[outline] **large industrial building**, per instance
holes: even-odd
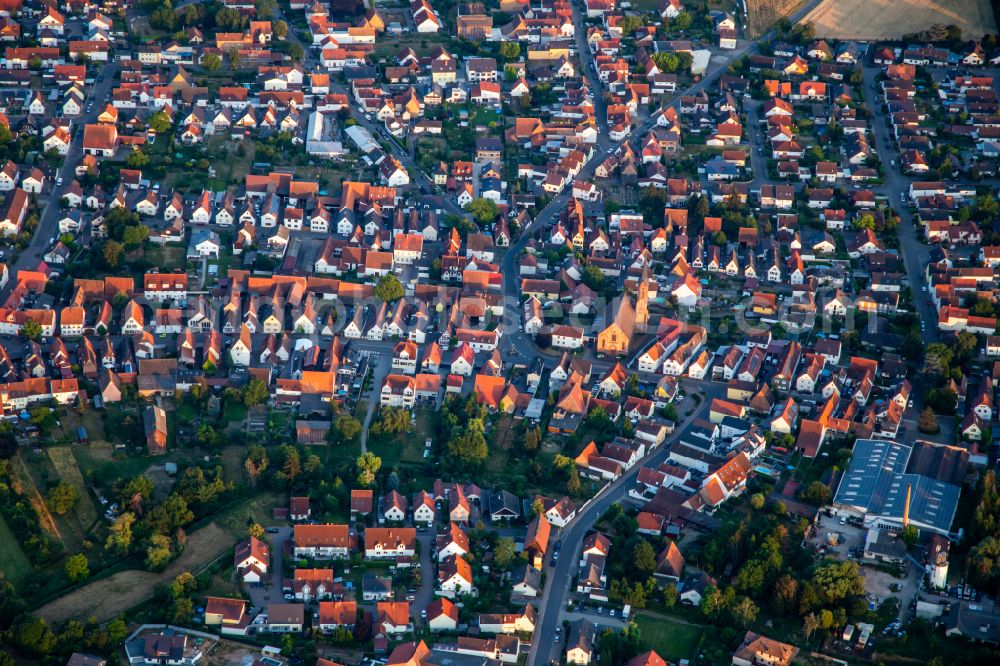
[[[948,536],[956,512],[963,479],[968,465],[968,453],[958,448],[934,445],[926,442],[917,442],[912,446],[884,440],[863,439],[856,441],[850,465],[842,478],[833,501],[834,508],[842,514],[862,517],[865,527],[899,532],[906,523],[920,530]]]

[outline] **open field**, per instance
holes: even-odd
[[[987,33],[996,33],[996,22],[988,0],[825,0],[805,17],[804,21],[813,23],[817,37],[860,40],[868,40],[898,38],[906,34],[919,33],[932,27],[953,24],[960,28],[964,37],[977,40]]]
[[[46,451],[61,481],[76,487],[80,496],[75,510],[81,524],[86,529],[90,528],[99,518],[90,493],[85,483],[70,447],[48,447]]]
[[[638,613],[635,619],[638,625],[641,639],[667,661],[676,662],[682,659],[694,660],[704,629],[700,626],[689,624],[681,620],[674,621],[660,616],[653,616],[643,613]]]
[[[764,33],[778,20],[791,14],[802,5],[803,0],[747,0],[748,22],[747,28],[750,35],[756,37]]]
[[[32,571],[31,564],[22,550],[19,543],[4,519],[0,515],[0,552],[4,553],[0,561],[0,570],[9,581],[16,582]]]
[[[180,557],[172,562],[162,573],[133,570],[119,572],[107,578],[97,580],[58,599],[38,609],[35,613],[52,624],[58,624],[72,618],[84,618],[94,615],[99,621],[103,622],[151,597],[155,585],[167,583],[182,572],[188,571],[195,573],[203,566],[232,546],[233,540],[225,530],[214,522],[188,535],[186,547]]]

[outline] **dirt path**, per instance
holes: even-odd
[[[39,515],[39,519],[44,530],[61,542],[64,542],[62,536],[52,516],[49,511],[45,501],[35,484],[29,469],[22,456],[19,452],[16,458],[19,464],[19,468],[18,473],[21,479],[24,489]]]
[[[120,613],[139,604],[152,596],[154,585],[167,582],[186,570],[196,574],[200,568],[228,549],[233,543],[232,536],[222,528],[213,522],[189,535],[184,552],[162,572],[158,573],[136,570],[122,571],[107,578],[95,581],[39,608],[35,614],[56,625],[73,618],[85,618],[93,615],[101,622],[111,619]]]

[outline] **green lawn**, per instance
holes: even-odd
[[[21,548],[19,543],[2,516],[0,516],[0,552],[4,553],[0,561],[0,567],[7,579],[15,583],[32,571],[32,566]]]
[[[181,245],[168,244],[158,245],[160,244],[147,243],[145,250],[145,258],[150,265],[159,267],[160,271],[184,270],[186,259],[186,251],[185,247]]]
[[[696,653],[704,631],[704,627],[674,622],[665,618],[639,613],[635,619],[640,631],[640,636],[650,649],[654,650],[665,660],[675,662],[685,658],[692,660],[696,657]]]
[[[278,506],[287,506],[287,501],[281,493],[266,491],[233,506],[224,509],[211,518],[221,527],[225,529],[236,539],[246,538],[246,531],[250,519],[265,526],[284,523],[272,520],[272,509]]]

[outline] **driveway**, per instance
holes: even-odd
[[[249,592],[252,605],[259,611],[269,603],[277,603],[284,602],[282,589],[283,573],[283,546],[285,541],[291,539],[293,528],[289,526],[277,527],[278,533],[266,533],[271,551],[271,559],[270,580],[260,587],[250,587]]]

